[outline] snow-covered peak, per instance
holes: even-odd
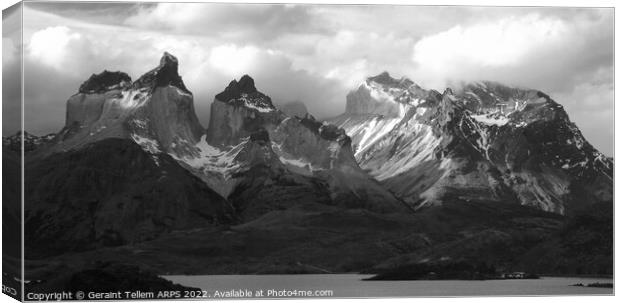
[[[498,110],[507,114],[518,110],[522,110],[528,103],[539,103],[551,100],[547,95],[539,91],[525,88],[510,87],[497,82],[487,81],[478,81],[464,84],[457,94],[467,108],[473,111],[487,110]]]
[[[445,90],[443,94],[430,90],[425,100],[404,102],[396,96],[412,93],[414,85],[406,89],[399,86],[399,81],[385,73],[370,78],[347,96],[347,111],[332,121],[344,129],[351,139],[355,157],[361,166],[405,200],[417,203],[440,201],[452,191],[464,198],[469,191],[473,195],[466,199],[496,199],[502,201],[510,200],[549,211],[564,213],[570,208],[570,202],[565,198],[569,190],[581,190],[593,195],[592,201],[608,199],[607,191],[614,161],[603,156],[590,145],[571,121],[562,106],[545,94],[537,90],[510,87],[496,82],[475,82]],[[602,191],[590,191],[591,182],[601,183]],[[396,104],[405,106],[405,115],[399,114]]]
[[[384,72],[376,76],[369,77],[363,82],[361,86],[375,92],[375,94],[381,94],[381,92],[390,96],[390,99],[397,102],[406,103],[415,98],[422,99],[428,93],[411,80],[405,77],[399,78],[401,79],[392,78],[388,72]]]
[[[366,79],[357,89],[352,91],[347,95],[346,114],[357,115],[379,115],[389,117],[401,117],[403,112],[401,104],[405,106],[405,111],[411,108],[424,107],[430,107],[438,103],[442,96],[434,90],[429,91],[422,88],[407,78],[396,79],[391,77],[388,72],[383,73]]]
[[[276,109],[272,102],[270,97],[257,90],[255,86],[254,81],[250,76],[245,75],[238,80],[235,79],[231,81],[224,91],[216,95],[215,99],[226,103],[238,106],[243,106],[249,109],[255,110],[259,112],[272,112]]]
[[[401,77],[400,79],[393,78],[387,71],[385,71],[379,75],[368,77],[365,82],[371,85],[378,86],[386,87],[387,88],[408,89],[412,86],[418,86],[413,81],[405,77]]]

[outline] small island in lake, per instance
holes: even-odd
[[[510,279],[538,279],[539,275],[523,272],[500,272],[492,265],[488,265],[483,262],[476,264],[464,261],[437,261],[433,262],[427,262],[404,265],[394,268],[385,270],[369,278],[363,279],[368,281],[377,280],[487,280]]]

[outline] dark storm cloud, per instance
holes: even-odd
[[[111,2],[66,2],[43,1],[39,2],[30,2],[27,4],[30,8],[51,13],[61,16],[93,23],[110,24],[118,24],[119,20],[123,20],[134,15],[141,9],[147,9],[156,5],[153,3]]]
[[[284,34],[305,33],[315,32],[324,33],[331,31],[316,21],[309,12],[308,7],[301,5],[238,4],[198,3],[163,3],[156,6],[140,8],[137,14],[126,19],[124,24],[147,29],[155,29],[180,34],[202,34],[224,38],[228,41],[259,42],[263,40],[270,40]]]

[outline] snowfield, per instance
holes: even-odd
[[[241,150],[242,145],[246,143],[247,140],[240,143],[239,145],[235,146],[228,151],[224,151],[208,144],[206,140],[206,135],[203,135],[200,141],[196,145],[199,151],[199,155],[195,157],[179,157],[174,154],[170,154],[173,158],[201,171],[208,172],[217,172],[222,174],[226,177],[229,177],[231,171],[239,167],[239,165],[234,159]]]
[[[478,114],[476,115],[471,115],[471,119],[472,118],[478,122],[488,125],[504,126],[505,125],[511,120],[503,116],[499,116],[493,117],[487,114]]]
[[[162,153],[161,152],[158,142],[155,140],[148,138],[143,137],[136,134],[132,134],[131,137],[134,141],[138,144],[146,151],[152,154]]]

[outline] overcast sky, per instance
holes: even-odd
[[[157,64],[162,53],[166,50],[179,58],[181,74],[188,88],[193,92],[198,115],[203,125],[207,125],[209,107],[215,94],[221,91],[231,79],[247,74],[254,78],[258,89],[271,96],[276,103],[303,101],[311,113],[323,118],[343,113],[346,93],[367,77],[387,70],[395,77],[406,76],[426,88],[440,91],[461,81],[494,80],[510,85],[540,89],[563,105],[589,141],[608,156],[613,153],[613,9],[564,8],[369,6],[250,5],[187,3],[144,4],[100,3],[24,3],[24,57],[27,130],[39,135],[57,131],[64,125],[66,101],[91,74],[107,69],[127,72],[134,80]],[[5,15],[3,33],[3,73],[7,75],[18,71],[19,43],[16,17]],[[19,82],[4,80],[3,100],[16,98],[6,86]],[[17,130],[8,126],[3,131],[4,136]]]

